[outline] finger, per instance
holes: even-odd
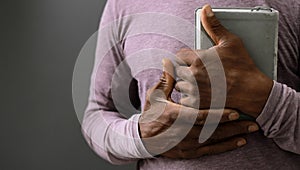
[[[174,66],[172,62],[168,59],[163,59],[163,73],[161,77],[159,82],[154,86],[150,93],[151,97],[153,98],[162,97],[166,99],[170,99],[171,94],[175,85],[175,81],[174,76],[175,75]],[[159,94],[162,92],[164,94]],[[162,96],[163,95],[165,96]]]
[[[184,94],[192,94],[199,95],[198,92],[198,87],[195,85],[194,85],[188,81],[178,81],[175,85],[175,89],[180,92]],[[198,94],[195,94],[196,93]]]
[[[183,66],[190,66],[198,59],[200,59],[199,61],[201,62],[201,58],[205,56],[207,52],[206,51],[208,50],[196,50],[186,49],[182,49],[178,52],[177,52],[175,60],[178,65]]]
[[[220,128],[216,129],[211,138],[214,139],[223,139],[238,135],[243,134],[251,133],[259,130],[259,126],[254,122],[250,121],[237,121],[233,122],[229,122],[222,124],[220,124]]]
[[[183,49],[179,50],[176,54],[176,56],[175,60],[177,63],[178,64],[182,66],[190,66],[194,61],[197,57],[196,53],[191,49]]]
[[[195,93],[195,95],[188,94],[184,94],[181,98],[179,102],[182,105],[188,107],[197,108],[195,109],[200,108],[200,98],[199,94],[198,97]]]
[[[235,136],[243,134],[251,133],[259,130],[259,129],[258,125],[254,122],[250,121],[232,121],[234,122],[229,122],[221,124],[220,124],[207,142],[209,143],[221,140]],[[202,129],[196,126],[192,128],[186,137],[198,139]]]
[[[220,22],[215,16],[212,10],[210,5],[205,5],[202,9],[201,17],[201,21],[204,28],[207,33],[214,42],[217,45],[226,40],[226,36],[230,33],[229,32]]]
[[[199,142],[198,138],[186,138],[184,139],[180,142],[180,143],[176,145],[176,149],[187,150],[196,149],[202,146],[204,146],[204,144],[200,143]]]
[[[232,150],[236,149],[246,144],[246,140],[244,138],[238,137],[234,137],[234,138],[226,140],[226,141],[210,145],[199,147],[198,149],[184,150],[177,150],[178,153],[181,159],[182,158],[187,159],[198,158],[205,155],[210,155],[217,154]]]
[[[190,69],[190,67],[183,66],[179,66],[177,67],[176,68],[176,74],[178,78],[183,80],[192,82],[196,82],[195,79],[195,78],[192,73]]]
[[[200,96],[199,91],[197,86],[187,81],[178,81],[175,85],[175,89],[180,92],[181,96],[181,98],[179,102],[182,105],[188,107],[196,108],[200,108]]]
[[[214,123],[225,122],[235,120],[236,120],[239,118],[239,114],[235,111],[230,109],[218,110],[219,109],[203,110],[198,110],[193,108],[187,107],[175,103],[171,103],[167,106],[170,106],[170,115],[171,113],[174,119],[180,119],[178,120],[183,122],[181,123],[192,123],[196,125],[203,125],[209,113],[210,114],[214,114],[219,115],[221,111],[222,116],[221,119],[222,120],[217,120],[213,121],[213,120],[209,123],[213,124]]]

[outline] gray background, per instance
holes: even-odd
[[[1,5],[1,59],[0,63],[1,85],[0,152],[0,170],[23,169],[27,170],[80,169],[134,169],[135,165],[125,166],[113,166],[107,163],[93,153],[84,141],[80,131],[80,126],[75,113],[72,100],[72,76],[76,59],[82,47],[89,37],[97,30],[100,17],[106,0],[2,0]]]

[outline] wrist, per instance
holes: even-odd
[[[260,70],[256,69],[251,71],[245,72],[242,75],[235,84],[235,90],[230,93],[227,99],[228,99],[228,106],[235,108],[246,114],[255,118],[259,116],[263,109],[267,101],[273,86],[273,80],[272,80],[265,75],[260,71]]]
[[[248,80],[248,88],[247,92],[248,92],[246,96],[250,97],[249,98],[249,100],[247,104],[246,105],[248,112],[245,113],[247,113],[255,118],[257,118],[259,116],[263,109],[268,99],[273,86],[273,80],[268,77],[259,70],[257,69],[255,73],[248,77],[252,80]]]

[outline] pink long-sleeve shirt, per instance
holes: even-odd
[[[108,0],[100,23],[95,63],[91,81],[89,104],[86,110],[82,126],[83,133],[88,143],[95,152],[104,159],[114,164],[123,164],[134,161],[138,161],[138,168],[143,169],[300,169],[300,94],[296,91],[300,91],[300,66],[299,62],[300,52],[300,1],[296,0],[225,0],[221,1],[211,0],[154,0],[150,1],[142,0]],[[173,58],[179,49],[194,46],[194,10],[208,3],[215,7],[250,7],[267,5],[280,11],[279,30],[278,69],[278,79],[275,83],[265,107],[260,115],[256,120],[261,127],[261,131],[246,136],[247,145],[235,150],[220,154],[185,160],[181,159],[176,160],[163,157],[152,157],[145,148],[138,133],[138,121],[140,114],[140,109],[144,106],[146,91],[159,81],[161,73],[161,61],[163,57]],[[180,99],[180,94],[174,90],[172,97],[176,102]]]

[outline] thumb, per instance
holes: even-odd
[[[172,92],[175,85],[174,72],[174,66],[172,62],[168,59],[164,58],[162,62],[163,64],[163,72],[159,82],[154,86],[154,90],[159,90],[164,93],[164,97],[166,97],[166,99],[170,100],[170,97]]]
[[[207,33],[214,42],[217,46],[218,45],[225,41],[228,34],[230,34],[230,33],[220,22],[216,17],[214,14],[210,5],[205,5],[202,9],[201,17],[201,21],[204,28]]]
[[[163,62],[163,72],[161,77],[158,83],[150,89],[147,92],[146,102],[144,107],[144,111],[146,111],[150,109],[152,104],[156,103],[157,101],[161,101],[166,102],[166,100],[173,102],[171,99],[171,93],[175,85],[174,72],[174,66],[172,62],[168,59],[163,59],[162,64]]]

